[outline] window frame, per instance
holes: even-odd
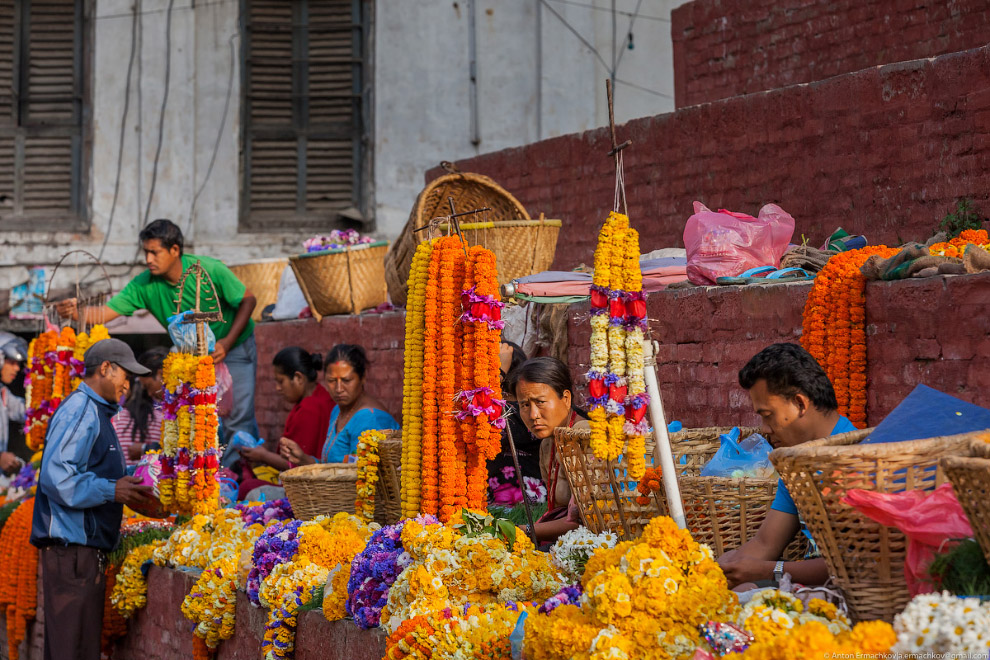
[[[241,104],[239,194],[239,231],[246,233],[275,232],[306,230],[327,230],[352,224],[337,211],[304,212],[294,211],[251,211],[251,159],[252,139],[260,133],[266,138],[297,139],[304,145],[297,145],[296,206],[305,205],[305,187],[298,185],[306,180],[306,156],[305,143],[306,139],[337,140],[350,139],[352,163],[352,202],[364,218],[368,219],[371,206],[371,123],[370,119],[371,41],[373,3],[366,0],[350,0],[352,21],[352,91],[357,101],[352,108],[352,130],[332,131],[309,130],[308,111],[305,100],[292,105],[294,128],[252,128],[249,94],[251,73],[250,58],[250,7],[252,0],[240,0],[239,28],[242,35],[240,53]],[[292,3],[294,22],[305,20],[308,25],[308,4],[321,0],[278,0]],[[304,58],[308,42],[301,43],[295,37],[292,44],[293,60]],[[300,98],[299,79],[293,74],[293,95]],[[371,221],[366,219],[365,228],[371,228]],[[292,70],[293,63],[287,63],[287,70]]]

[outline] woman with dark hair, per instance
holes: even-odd
[[[322,356],[318,353],[311,354],[298,346],[283,348],[273,359],[273,372],[276,389],[292,407],[286,420],[281,440],[290,440],[307,453],[320,454],[325,439],[334,402],[318,377],[323,365]],[[279,452],[279,441],[270,440],[257,447],[239,447],[240,455],[247,462],[255,466],[268,466],[280,472],[293,467]],[[272,483],[246,471],[238,494],[241,499],[254,488]]]
[[[282,438],[280,442],[280,452],[283,458],[295,464],[330,463],[346,462],[348,456],[355,454],[359,436],[366,430],[392,430],[400,428],[398,423],[384,408],[380,401],[365,390],[365,379],[368,363],[364,349],[358,345],[340,344],[333,347],[325,359],[325,383],[337,404],[330,416],[328,432],[321,452],[310,453],[290,438]]]
[[[156,402],[163,401],[163,363],[169,349],[162,347],[147,350],[138,358],[138,362],[150,371],[149,375],[137,376],[124,405],[112,421],[128,465],[136,465],[145,451],[160,442],[161,434],[162,413]]]
[[[537,541],[552,542],[565,533],[581,525],[579,509],[572,498],[570,486],[555,453],[553,441],[554,430],[559,427],[589,428],[584,412],[574,406],[574,390],[568,366],[556,358],[540,357],[530,359],[520,366],[515,375],[515,392],[521,417],[532,436],[540,441],[539,460],[541,474],[547,487],[548,507],[547,512],[535,525]]]

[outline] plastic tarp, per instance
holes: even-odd
[[[990,410],[962,400],[924,385],[918,385],[875,429],[862,444],[905,441],[953,435],[990,428]]]

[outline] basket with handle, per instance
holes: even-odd
[[[884,619],[888,622],[907,605],[910,599],[904,574],[907,539],[899,530],[879,524],[842,501],[847,491],[857,489],[888,493],[916,490],[930,491],[945,480],[945,473],[938,467],[941,458],[966,452],[975,434],[969,433],[944,437],[888,443],[862,444],[873,429],[866,429],[824,438],[792,447],[775,449],[770,457],[785,483],[801,515],[817,542],[831,574],[844,593],[850,614],[856,620]]]
[[[379,241],[373,243],[308,253],[292,257],[288,259],[314,317],[319,321],[324,316],[339,314],[353,314],[369,308],[373,308],[385,302],[387,296],[384,273],[384,258],[388,248],[388,241]]]
[[[967,451],[961,455],[942,457],[939,464],[952,484],[955,494],[970,522],[975,538],[983,551],[988,563],[990,563],[990,430],[971,441]]]
[[[379,442],[379,482],[376,490],[375,521],[383,525],[395,524],[401,517],[401,491],[400,484],[402,447],[401,430],[385,431],[385,439]]]
[[[231,270],[245,286],[257,298],[257,304],[252,315],[252,320],[260,321],[262,312],[267,306],[274,304],[277,300],[281,277],[288,262],[288,258],[275,258],[228,266]]]
[[[280,478],[296,519],[309,520],[321,515],[331,515],[342,512],[355,513],[357,474],[357,463],[320,463],[293,468],[281,473]]]
[[[549,269],[554,259],[557,241],[561,226],[561,220],[541,219],[534,220],[515,220],[496,222],[461,223],[460,228],[462,236],[470,246],[479,245],[492,251],[495,255],[498,268],[498,284],[503,285],[516,279]]]
[[[469,210],[490,207],[489,217],[495,222],[530,220],[529,214],[516,198],[490,178],[479,174],[458,172],[450,163],[442,163],[448,172],[429,183],[420,193],[411,211],[410,216],[400,235],[391,247],[385,259],[385,277],[391,302],[398,307],[406,304],[408,277],[416,247],[426,236],[421,232],[417,234],[415,230],[425,225],[432,219],[449,215],[449,201],[451,197],[457,210]]]

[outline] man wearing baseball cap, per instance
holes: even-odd
[[[24,399],[13,394],[7,387],[14,381],[27,359],[28,346],[25,340],[8,332],[0,331],[0,473],[10,475],[22,466],[22,461],[13,453],[9,451],[9,442],[10,422],[24,422],[26,413],[26,405]]]
[[[126,475],[125,459],[111,421],[118,409],[118,402],[129,390],[129,374],[146,375],[150,371],[138,363],[129,347],[117,338],[96,342],[84,355],[85,374],[83,383],[61,403],[49,422],[35,503],[31,542],[39,548],[45,607],[45,660],[68,658],[80,660],[99,660],[104,601],[106,556],[117,544],[124,505],[139,506],[153,497],[151,488],[141,485],[141,480]]]

